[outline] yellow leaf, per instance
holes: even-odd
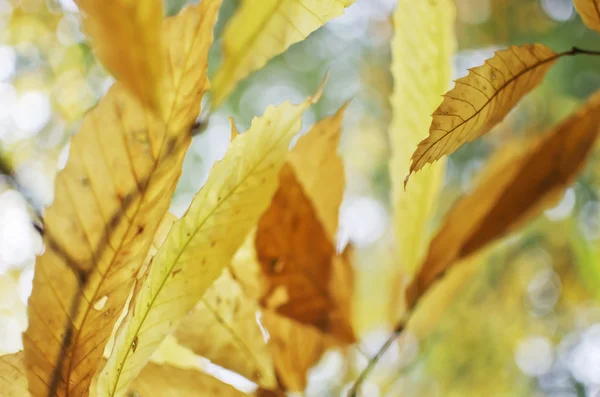
[[[336,241],[339,213],[339,208],[342,201],[345,185],[344,165],[341,158],[337,152],[341,134],[342,122],[348,103],[346,103],[333,116],[324,118],[312,127],[308,133],[299,139],[296,145],[288,155],[287,160],[292,167],[298,180],[303,187],[305,193],[312,203],[320,221],[326,231],[331,242]]]
[[[243,397],[247,395],[227,384],[222,382],[211,376],[198,370],[186,368],[179,368],[172,365],[149,363],[141,372],[134,382],[132,389],[136,392],[139,397],[169,396],[186,397]]]
[[[277,176],[284,161],[292,136],[300,130],[302,113],[320,96],[320,92],[297,106],[287,102],[277,107],[268,107],[263,117],[254,119],[250,129],[233,140],[224,158],[214,166],[206,183],[193,200],[186,214],[174,224],[167,238],[154,257],[144,278],[137,283],[128,313],[117,335],[114,349],[98,381],[99,395],[106,396],[122,395],[162,340],[173,330],[181,319],[194,307],[231,259],[233,255],[268,204],[276,188]]]
[[[23,361],[23,353],[20,352],[15,354],[0,356],[0,397],[25,397],[30,395],[28,389],[28,384]]]
[[[124,87],[136,96],[143,104],[156,111],[160,111],[161,91],[164,63],[163,43],[160,30],[163,17],[163,0],[122,0],[112,1],[109,6],[103,2],[95,0],[76,0],[84,16],[85,29],[91,38],[93,46],[99,59]]]
[[[158,224],[167,210],[180,173],[184,155],[191,139],[188,132],[198,113],[202,95],[208,84],[206,74],[208,53],[220,0],[205,0],[198,6],[190,7],[176,17],[165,20],[162,33],[166,42],[178,42],[169,47],[167,62],[179,66],[172,69],[168,87],[163,93],[170,112],[165,125],[159,121],[127,93],[120,82],[115,84],[95,109],[85,116],[81,130],[72,140],[69,159],[65,169],[57,176],[55,201],[46,213],[44,239],[46,250],[36,263],[35,276],[28,309],[29,328],[24,335],[25,359],[30,390],[33,396],[83,395],[88,389],[102,357],[104,347],[128,297],[136,275],[148,251]]]
[[[600,0],[574,0],[574,4],[583,21],[587,27],[596,31],[600,32]]]
[[[451,77],[452,56],[456,46],[454,35],[455,9],[453,0],[425,1],[415,2],[408,0],[400,0],[394,14],[395,33],[392,42],[392,72],[394,79],[394,88],[391,100],[393,116],[389,131],[391,146],[390,172],[392,185],[392,201],[394,209],[394,226],[401,268],[404,274],[411,276],[416,272],[425,252],[429,237],[429,226],[434,215],[445,169],[445,162],[441,161],[424,170],[419,174],[414,176],[410,184],[404,189],[401,182],[409,171],[412,152],[421,140],[426,138],[432,111],[440,104],[440,95],[446,91]]]
[[[521,46],[512,46],[505,50],[497,51],[494,57],[487,60],[481,66],[471,69],[468,75],[457,80],[454,88],[444,95],[443,103],[434,111],[428,137],[420,142],[412,157],[410,173],[420,170],[425,164],[434,162],[443,156],[454,152],[463,144],[474,140],[487,133],[505,117],[521,98],[542,82],[546,73],[557,59],[566,53],[557,54],[549,48],[541,44],[525,44]]]
[[[204,297],[191,314],[185,318],[177,329],[175,335],[179,343],[218,365],[238,373],[266,388],[274,388],[276,383],[272,361],[267,346],[264,331],[259,323],[260,314],[257,302],[245,295],[237,281],[233,279],[229,271],[225,270],[219,278],[207,291]]]
[[[270,335],[269,346],[280,382],[286,391],[295,392],[303,392],[306,388],[308,371],[316,364],[327,349],[336,345],[336,341],[331,337],[323,334],[314,328],[297,322],[267,310],[263,316],[263,322]]]
[[[448,214],[442,226],[432,241],[426,258],[416,278],[407,291],[407,302],[411,308],[433,282],[458,260],[475,252],[494,240],[513,230],[538,214],[548,204],[562,194],[573,181],[580,170],[598,135],[600,122],[600,91],[589,99],[586,105],[546,135],[535,141],[509,162],[501,161],[499,167],[488,173],[488,178],[477,186],[473,192],[459,202]]]
[[[248,0],[241,3],[226,27],[223,36],[223,45],[224,59],[214,79],[212,105],[216,108],[226,99],[237,84],[251,73],[261,68],[272,58],[282,53],[291,45],[303,40],[311,33],[330,20],[343,14],[344,8],[352,4],[356,0]]]

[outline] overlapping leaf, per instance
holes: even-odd
[[[287,163],[280,172],[278,189],[269,208],[261,218],[258,224],[255,243],[257,257],[262,270],[261,274],[264,284],[264,292],[261,298],[261,304],[283,315],[306,325],[312,325],[323,332],[333,334],[337,337],[348,342],[353,340],[352,328],[343,316],[331,317],[338,311],[329,289],[331,279],[335,249],[319,220],[311,203],[306,196],[291,167]]]
[[[587,27],[596,31],[600,32],[600,0],[574,0],[574,4],[583,21]]]
[[[233,140],[224,158],[214,166],[206,183],[196,196],[186,214],[174,224],[167,238],[153,259],[145,276],[137,283],[128,313],[117,335],[114,349],[98,381],[99,394],[105,396],[122,395],[163,339],[173,330],[181,319],[192,310],[210,286],[220,274],[268,204],[276,188],[277,176],[286,156],[291,138],[300,129],[302,113],[320,96],[319,92],[299,105],[283,104],[277,107],[268,107],[264,115],[254,120],[249,130]]]
[[[411,307],[434,281],[458,260],[475,252],[493,240],[502,236],[536,215],[551,201],[560,196],[580,171],[600,131],[600,93],[595,93],[581,110],[571,116],[546,135],[525,149],[522,154],[512,157],[511,162],[501,162],[501,166],[488,174],[488,178],[477,186],[473,192],[459,202],[450,212],[440,230],[432,241],[426,258],[417,277],[407,291],[407,300]]]
[[[179,343],[189,348],[196,353],[207,358],[216,364],[236,372],[266,388],[274,388],[276,384],[272,360],[266,342],[267,336],[260,323],[260,314],[257,302],[245,295],[240,286],[232,277],[229,271],[225,270],[221,276],[206,293],[201,302],[197,305],[192,314],[185,318],[177,329],[175,335]]]
[[[24,397],[29,396],[28,385],[27,379],[23,362],[23,353],[17,353],[8,355],[0,356],[0,397]]]
[[[342,15],[344,8],[352,4],[355,0],[248,0],[240,3],[236,12],[227,25],[223,37],[224,60],[214,79],[213,94],[213,106],[218,106],[222,103],[240,81],[263,66],[272,58],[282,53],[291,45],[304,39],[311,33],[333,18]]]
[[[149,363],[141,372],[134,382],[132,388],[138,397],[151,397],[155,396],[176,397],[243,397],[248,395],[225,383],[224,383],[209,375],[195,369],[181,368],[165,364],[161,364]]]
[[[412,157],[410,173],[418,171],[427,163],[432,163],[447,154],[453,153],[463,144],[474,140],[487,133],[505,117],[521,98],[542,82],[546,73],[561,54],[557,54],[549,48],[541,44],[527,44],[520,46],[512,46],[507,49],[496,52],[495,56],[485,61],[483,65],[470,69],[469,74],[455,82],[455,87],[446,94],[442,103],[434,112],[428,137],[420,142]]]
[[[393,110],[393,117],[389,131],[391,146],[390,174],[392,183],[392,201],[394,208],[394,226],[399,255],[399,262],[405,275],[412,275],[418,268],[427,248],[430,222],[434,212],[446,165],[442,160],[415,175],[405,190],[401,183],[409,171],[412,152],[421,140],[426,138],[432,111],[440,104],[440,95],[446,91],[450,82],[452,58],[456,45],[454,36],[455,8],[452,0],[414,2],[407,0],[400,0],[394,14],[395,33],[392,42],[392,72],[394,79],[394,89],[391,99]]]
[[[161,34],[161,25],[163,17],[163,2],[159,0],[120,0],[111,2],[109,7],[103,2],[93,0],[76,0],[83,13],[86,31],[91,37],[93,46],[99,59],[124,87],[136,96],[143,104],[156,111],[161,111],[161,85],[163,76],[164,60],[163,44]]]
[[[33,396],[84,395],[100,362],[104,347],[127,299],[137,272],[147,253],[158,225],[168,207],[179,176],[184,155],[190,141],[189,129],[198,114],[202,94],[208,85],[206,74],[208,50],[212,41],[212,31],[221,0],[204,0],[200,5],[188,8],[178,16],[165,20],[161,33],[165,42],[170,43],[166,61],[173,66],[162,87],[163,97],[168,110],[165,124],[159,121],[125,90],[121,82],[114,85],[96,108],[85,117],[81,130],[71,141],[69,162],[57,178],[55,199],[45,216],[45,253],[37,260],[33,288],[28,307],[29,327],[24,336],[25,358],[30,390]]]

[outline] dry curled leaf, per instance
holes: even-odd
[[[55,201],[46,212],[44,238],[46,251],[36,262],[32,293],[28,305],[29,327],[23,338],[29,387],[33,396],[85,395],[98,368],[107,341],[127,299],[139,268],[144,260],[160,221],[167,210],[179,176],[184,156],[190,141],[189,129],[198,113],[202,96],[209,83],[206,77],[208,50],[212,42],[212,31],[221,1],[205,0],[198,6],[188,8],[179,15],[164,21],[161,32],[166,42],[178,42],[170,47],[165,61],[183,67],[173,69],[163,88],[163,98],[169,109],[164,124],[127,93],[120,81],[113,86],[95,109],[86,115],[81,130],[72,140],[67,165],[57,176]]]
[[[30,395],[28,389],[28,384],[23,361],[23,352],[13,354],[0,356],[0,397],[26,397]]]
[[[488,178],[480,183],[470,194],[459,202],[448,214],[442,226],[432,241],[426,258],[417,277],[407,291],[407,300],[411,307],[431,284],[454,264],[458,260],[475,252],[494,240],[504,235],[538,214],[546,206],[560,196],[573,181],[583,166],[586,158],[592,148],[600,130],[600,92],[593,95],[580,110],[568,118],[546,135],[535,141],[518,156],[513,156],[510,162],[500,162],[501,166],[488,173]]]
[[[292,138],[300,129],[302,116],[305,110],[321,96],[321,88],[316,94],[297,106],[287,102],[277,107],[269,106],[262,117],[254,119],[249,130],[232,141],[223,159],[215,164],[205,184],[194,198],[186,214],[174,224],[168,236],[154,257],[145,275],[136,285],[128,313],[117,333],[115,345],[108,362],[98,379],[98,391],[101,396],[122,395],[163,339],[175,329],[181,319],[193,309],[208,288],[218,277],[268,204],[276,188],[277,176],[286,156]]]
[[[456,45],[454,36],[455,8],[453,0],[423,1],[400,0],[394,13],[395,33],[391,44],[392,56],[391,70],[394,78],[394,88],[391,98],[393,116],[389,131],[391,146],[390,173],[392,184],[392,200],[394,211],[394,230],[399,253],[398,260],[404,275],[412,276],[417,270],[426,250],[430,232],[430,224],[436,208],[437,200],[445,169],[445,163],[441,161],[434,164],[413,177],[410,184],[404,189],[401,182],[409,171],[412,152],[421,140],[426,138],[432,112],[440,103],[440,95],[447,91],[450,82],[452,58]]]
[[[164,56],[163,45],[160,28],[163,18],[163,0],[122,0],[112,1],[110,5],[94,0],[76,0],[83,14],[86,32],[90,35],[94,49],[99,59],[121,84],[141,101],[145,105],[158,113],[161,109],[161,88],[164,66]]]
[[[228,23],[223,34],[223,48],[224,56],[223,63],[219,68],[213,82],[213,106],[217,107],[226,99],[237,84],[251,73],[262,67],[272,58],[282,53],[291,45],[304,39],[311,33],[333,18],[342,15],[344,8],[352,4],[355,0],[248,0],[242,2]]]
[[[410,173],[418,171],[427,163],[432,163],[447,154],[453,153],[463,144],[474,140],[485,134],[498,124],[525,95],[541,83],[546,73],[557,59],[566,53],[558,54],[542,44],[525,44],[520,46],[512,46],[505,50],[498,51],[482,65],[471,69],[468,75],[457,80],[454,88],[444,95],[443,102],[433,113],[429,136],[420,142],[412,157]]]
[[[600,33],[600,0],[574,0],[574,4],[583,21],[587,27],[596,31]]]
[[[180,344],[218,365],[238,373],[266,388],[274,388],[276,384],[272,360],[267,347],[266,340],[267,336],[260,322],[260,314],[257,302],[245,295],[237,281],[233,279],[229,271],[225,270],[222,274],[206,293],[204,297],[191,314],[185,318],[175,332],[175,336]]]
[[[244,397],[248,395],[236,389],[232,386],[196,369],[182,368],[166,364],[161,364],[149,363],[141,372],[132,385],[132,390],[140,397],[153,397],[157,396],[174,397]]]

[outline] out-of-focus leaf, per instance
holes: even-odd
[[[149,363],[141,372],[133,383],[132,388],[139,397],[152,397],[156,396],[175,397],[243,397],[248,395],[231,386],[205,373],[194,369],[184,368],[180,368],[165,364],[161,364]]]
[[[415,175],[405,191],[402,182],[409,171],[412,152],[421,140],[426,138],[432,111],[440,104],[440,96],[448,89],[451,73],[451,59],[456,46],[454,35],[455,7],[452,0],[414,2],[409,0],[400,0],[394,14],[395,33],[392,42],[392,72],[394,79],[394,89],[391,99],[393,110],[393,117],[389,131],[391,146],[390,172],[392,184],[392,201],[394,208],[394,226],[397,244],[399,248],[399,261],[404,275],[413,276],[424,256],[429,238],[429,225],[435,210],[446,164],[441,161]]]
[[[223,43],[224,59],[214,79],[213,90],[213,107],[219,106],[227,97],[238,83],[251,73],[261,68],[272,58],[284,52],[290,45],[303,40],[311,33],[332,19],[343,14],[344,8],[352,4],[356,0],[248,0],[242,2],[226,26],[223,36]]]
[[[28,383],[23,360],[23,353],[19,353],[1,356],[0,357],[0,397],[26,397],[30,395],[28,388]]]
[[[583,21],[587,27],[596,31],[600,32],[600,0],[574,0],[574,4]]]
[[[169,47],[166,61],[175,66],[162,94],[170,110],[165,124],[160,122],[125,91],[121,83],[116,83],[94,110],[87,114],[80,131],[71,142],[69,159],[65,168],[57,177],[55,201],[46,213],[44,239],[46,250],[36,263],[32,294],[29,300],[29,328],[24,335],[25,359],[30,390],[33,396],[83,395],[87,390],[100,362],[105,345],[128,297],[136,275],[148,251],[158,224],[167,210],[181,171],[181,165],[190,140],[189,130],[198,113],[203,92],[208,86],[206,75],[208,53],[220,0],[204,0],[200,5],[188,8],[176,17],[165,20],[162,31],[165,41],[174,43]]]
[[[299,105],[293,105],[287,102],[277,107],[269,106],[262,117],[254,119],[249,130],[233,140],[224,158],[214,166],[206,183],[193,200],[186,214],[174,224],[167,238],[153,259],[146,274],[136,285],[128,313],[117,335],[114,349],[98,381],[99,394],[105,396],[122,395],[163,339],[175,328],[180,320],[193,309],[208,288],[219,276],[269,203],[277,186],[277,176],[287,154],[292,137],[299,131],[303,112],[322,95],[320,91]]]
[[[324,332],[333,334],[337,337],[348,342],[354,340],[350,324],[341,317],[331,318],[337,309],[328,287],[332,276],[332,263],[335,252],[333,245],[316,215],[314,208],[304,193],[290,166],[286,163],[279,174],[279,187],[268,210],[262,216],[258,224],[255,243],[257,257],[262,269],[261,275],[264,282],[264,293],[261,299],[261,304],[303,324],[312,325]]]
[[[429,136],[421,142],[413,154],[410,173],[418,171],[427,163],[432,163],[447,154],[453,153],[463,144],[474,140],[487,133],[505,117],[521,98],[542,82],[546,73],[557,59],[566,53],[558,54],[542,44],[525,44],[521,46],[512,46],[505,50],[498,51],[482,65],[471,69],[468,75],[457,80],[454,88],[444,95],[444,100],[434,113],[429,132]]]
[[[274,388],[276,384],[272,360],[266,344],[266,336],[259,323],[260,314],[257,302],[245,295],[240,286],[232,277],[229,271],[225,270],[219,279],[209,288],[204,297],[191,314],[185,318],[177,329],[175,335],[179,343],[216,364],[236,372],[266,388]]]
[[[343,117],[349,103],[345,103],[333,116],[324,118],[313,126],[307,134],[299,139],[295,147],[288,155],[287,161],[292,167],[296,177],[302,186],[305,193],[312,203],[318,217],[330,240],[334,243],[338,225],[339,208],[342,201],[345,185],[344,165],[341,158],[337,152],[340,140]]]
[[[306,388],[308,370],[316,364],[327,349],[338,344],[335,339],[320,332],[314,328],[297,322],[268,310],[263,315],[263,323],[270,334],[269,346],[281,385],[289,392],[303,392]]]
[[[163,44],[160,30],[163,17],[163,0],[122,0],[112,1],[109,6],[104,2],[93,0],[77,0],[77,4],[83,12],[86,31],[91,37],[93,46],[100,60],[125,88],[135,95],[142,103],[155,111],[161,111],[161,96],[164,65]]]
[[[583,166],[600,130],[600,93],[595,93],[582,108],[540,139],[535,141],[518,156],[508,163],[500,162],[501,166],[489,174],[488,178],[480,183],[473,192],[459,202],[448,214],[440,230],[432,241],[426,258],[416,278],[407,291],[407,299],[410,308],[435,280],[458,260],[475,252],[493,240],[504,235],[535,216],[546,206],[561,196]]]

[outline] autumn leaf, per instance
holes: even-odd
[[[526,44],[521,46],[512,46],[505,50],[498,51],[482,65],[471,69],[468,75],[457,80],[454,88],[444,95],[443,103],[434,111],[428,137],[421,141],[412,156],[410,173],[418,171],[427,163],[432,163],[447,154],[453,153],[463,144],[474,140],[487,133],[505,117],[521,98],[541,83],[546,73],[557,59],[566,53],[557,54],[549,48],[541,44]]]
[[[306,196],[291,167],[287,163],[281,170],[279,178],[279,187],[268,210],[263,214],[258,224],[255,243],[256,254],[262,270],[261,275],[264,282],[264,293],[260,300],[262,305],[301,323],[314,326],[325,333],[334,333],[339,338],[348,342],[354,340],[350,324],[346,321],[333,321],[331,315],[336,309],[328,287],[332,272],[332,265],[335,249],[320,222],[316,217],[315,210]]]
[[[169,396],[178,397],[243,397],[248,395],[231,386],[207,374],[195,369],[185,368],[179,368],[171,365],[163,364],[149,363],[141,372],[134,382],[132,388],[139,397]]]
[[[591,150],[600,130],[600,93],[595,93],[582,108],[540,139],[535,141],[519,155],[512,157],[510,162],[498,162],[502,165],[488,174],[488,178],[477,186],[473,192],[459,202],[448,214],[442,226],[432,241],[426,258],[416,278],[407,290],[407,300],[411,308],[436,279],[446,271],[458,260],[475,252],[494,240],[504,235],[535,216],[546,206],[558,198],[573,181],[583,166],[586,158]]]
[[[226,269],[216,282],[209,288],[201,301],[190,315],[185,318],[175,332],[175,336],[179,343],[218,365],[238,373],[266,388],[274,388],[276,384],[272,360],[268,350],[266,341],[268,337],[259,322],[261,316],[257,302],[245,295],[237,281],[232,278],[230,272]]]
[[[223,63],[218,70],[214,78],[212,105],[216,108],[226,99],[237,84],[251,73],[261,68],[272,58],[282,53],[291,45],[303,40],[311,33],[332,19],[343,14],[344,8],[352,4],[356,0],[325,0],[321,1],[307,0],[248,0],[240,3],[235,13],[229,21],[223,34]]]
[[[44,238],[46,250],[36,263],[32,294],[28,305],[29,327],[23,338],[29,387],[33,396],[84,395],[101,361],[103,349],[128,297],[137,272],[147,253],[160,220],[166,212],[181,171],[181,165],[190,140],[189,129],[197,116],[202,96],[208,85],[206,74],[208,53],[220,0],[205,0],[200,5],[187,8],[179,16],[165,20],[162,30],[164,41],[172,44],[168,51],[167,62],[183,67],[172,69],[163,90],[163,97],[169,109],[166,123],[162,123],[130,96],[120,82],[113,86],[95,109],[88,113],[79,132],[71,142],[69,159],[65,168],[57,177],[55,201],[46,212]]]
[[[349,103],[345,103],[333,116],[324,118],[314,125],[307,134],[300,138],[294,148],[288,155],[287,161],[293,169],[296,177],[302,186],[305,193],[313,205],[317,215],[330,240],[335,241],[338,224],[339,208],[342,201],[345,185],[344,165],[341,158],[337,152],[340,141],[343,117]]]
[[[233,255],[268,204],[276,188],[278,172],[284,161],[293,135],[299,131],[303,112],[322,95],[320,91],[299,105],[293,105],[287,102],[277,107],[269,106],[262,117],[254,119],[250,129],[233,140],[224,158],[214,166],[206,183],[193,200],[186,214],[174,224],[167,238],[154,257],[146,275],[137,283],[128,313],[117,335],[114,349],[98,381],[99,394],[105,396],[122,395],[162,340],[175,329],[181,319],[192,310],[231,259]]]
[[[109,7],[103,2],[93,0],[76,0],[84,16],[85,29],[92,39],[93,47],[99,59],[124,87],[133,94],[146,106],[156,111],[161,111],[161,88],[164,66],[164,53],[161,32],[161,26],[163,18],[163,0],[120,0],[111,2]]]
[[[583,21],[587,27],[596,31],[600,32],[600,0],[574,0],[574,4]]]
[[[28,389],[28,384],[23,361],[23,352],[13,354],[0,356],[0,397],[25,397],[30,395]]]
[[[393,117],[389,130],[391,146],[390,175],[392,183],[392,201],[394,208],[394,228],[399,254],[398,259],[404,276],[411,276],[417,271],[425,253],[429,239],[429,227],[435,212],[439,191],[442,185],[445,168],[445,162],[441,161],[425,169],[414,177],[405,190],[401,182],[409,171],[412,152],[421,140],[426,138],[432,111],[440,104],[440,95],[446,91],[450,82],[452,58],[456,45],[454,35],[455,11],[454,3],[450,0],[413,2],[408,0],[400,0],[394,14],[395,33],[392,42],[392,64],[391,68],[394,79],[394,88],[391,100],[393,111]]]
[[[313,327],[299,323],[266,309],[263,316],[263,322],[270,334],[269,346],[281,385],[288,392],[303,392],[307,385],[307,373],[319,360],[328,349],[339,344],[333,337],[325,335]]]

